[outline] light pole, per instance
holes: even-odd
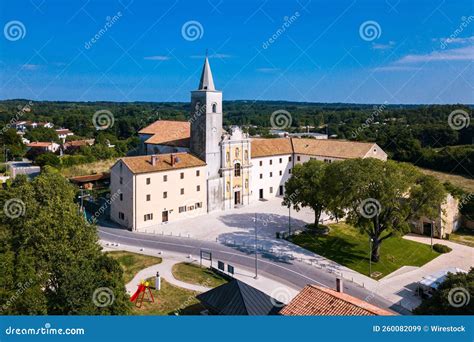
[[[369,238],[369,277],[371,277],[371,268],[372,260],[371,262],[372,250],[372,244],[373,240],[370,236]]]
[[[254,228],[255,234],[255,277],[253,278],[257,279],[258,277],[258,249],[257,242],[258,244],[257,235],[257,215],[255,212],[255,224]]]
[[[288,237],[292,236],[291,235],[291,206],[289,206],[289,210],[288,225]]]

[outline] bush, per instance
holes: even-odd
[[[449,247],[445,245],[441,244],[434,244],[433,247],[434,250],[439,253],[447,253],[451,252],[452,249]]]

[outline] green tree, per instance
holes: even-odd
[[[51,166],[56,168],[60,167],[61,164],[60,159],[58,156],[51,152],[45,152],[47,153],[42,153],[38,155],[35,159],[35,164],[42,167],[47,166],[45,165]]]
[[[449,273],[445,280],[440,284],[438,288],[434,293],[432,297],[423,299],[421,305],[416,308],[412,313],[419,315],[474,315],[474,268],[471,268],[468,273]]]
[[[313,210],[315,215],[314,222],[314,228],[318,228],[321,215],[328,203],[328,197],[325,190],[326,187],[324,181],[326,168],[327,164],[316,160],[312,160],[295,166],[292,171],[292,176],[285,184],[285,193],[283,201],[283,205],[290,207],[298,211],[303,207],[309,207]]]
[[[42,127],[38,127],[33,129],[27,130],[26,135],[25,133],[25,138],[31,141],[32,142],[38,141],[39,142],[49,142],[54,141],[60,143],[59,138],[56,131],[55,130],[51,128]]]
[[[372,245],[371,261],[378,262],[380,255],[380,247],[382,242],[396,233],[407,233],[410,229],[410,222],[423,216],[430,217],[437,217],[439,208],[447,196],[443,185],[433,177],[422,174],[413,166],[408,164],[369,158],[347,160],[330,164],[327,169],[326,180],[324,189],[332,200],[328,202],[328,210],[333,213],[346,212],[348,221],[369,235]]]
[[[0,191],[0,204],[7,209],[0,212],[0,261],[4,266],[0,275],[0,307],[2,314],[83,314],[91,315],[126,314],[130,308],[122,278],[122,271],[117,262],[103,254],[99,245],[95,226],[88,223],[83,217],[74,201],[75,191],[65,178],[49,167],[45,167],[41,175],[30,182],[23,179],[15,180],[8,189]]]

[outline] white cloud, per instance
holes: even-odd
[[[39,69],[40,65],[36,64],[24,64],[20,67],[23,69],[31,71]]]
[[[260,68],[256,69],[258,72],[267,73],[275,73],[279,71],[281,69],[277,68]]]
[[[395,42],[393,41],[389,41],[388,44],[383,44],[373,43],[372,45],[372,49],[377,50],[384,50],[391,49],[395,46]]]
[[[382,72],[401,71],[414,71],[422,69],[418,67],[408,66],[404,66],[388,65],[390,66],[379,67],[372,69],[372,71],[377,72]]]
[[[474,42],[474,36],[469,36],[471,37],[464,37],[440,38],[439,40],[444,43],[447,44],[469,44]]]
[[[407,55],[396,61],[396,64],[418,63],[438,61],[472,61],[474,58],[474,46],[469,46],[460,48],[443,50],[441,51],[434,51],[430,53],[426,54],[413,54]]]
[[[170,59],[170,57],[169,56],[161,55],[156,55],[154,56],[147,56],[143,58],[146,60],[150,60],[161,61],[165,61]]]
[[[228,54],[216,53],[206,56],[209,58],[217,58],[222,59],[231,58],[232,56]],[[205,55],[193,55],[189,57],[195,59],[202,59],[206,57]]]

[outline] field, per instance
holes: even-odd
[[[368,235],[360,233],[358,229],[344,223],[338,223],[329,225],[330,230],[327,236],[317,236],[310,232],[305,232],[299,235],[292,237],[290,241],[300,246],[341,264],[362,274],[369,275],[369,252],[370,248]],[[382,242],[380,253],[381,257],[378,263],[372,263],[372,274],[378,272],[382,273],[376,278],[379,279],[389,274],[403,266],[421,266],[437,257],[439,253],[430,250],[430,246],[412,241],[407,240],[400,237],[392,237]]]
[[[175,278],[179,280],[184,282],[203,286],[208,287],[216,287],[221,285],[227,282],[227,280],[209,269],[195,264],[185,263],[174,264],[172,271]]]
[[[123,275],[125,284],[129,283],[138,272],[143,269],[162,262],[161,258],[122,251],[114,251],[110,252],[107,252],[107,255],[118,261],[121,266],[123,270]]]
[[[108,159],[86,164],[77,165],[62,169],[61,172],[65,177],[81,176],[105,172],[109,171],[111,166],[116,162],[116,159]]]
[[[470,193],[474,193],[474,179],[464,176],[435,171],[429,169],[419,168],[423,173],[434,176],[435,177],[442,182],[448,181],[454,185],[461,188]]]

